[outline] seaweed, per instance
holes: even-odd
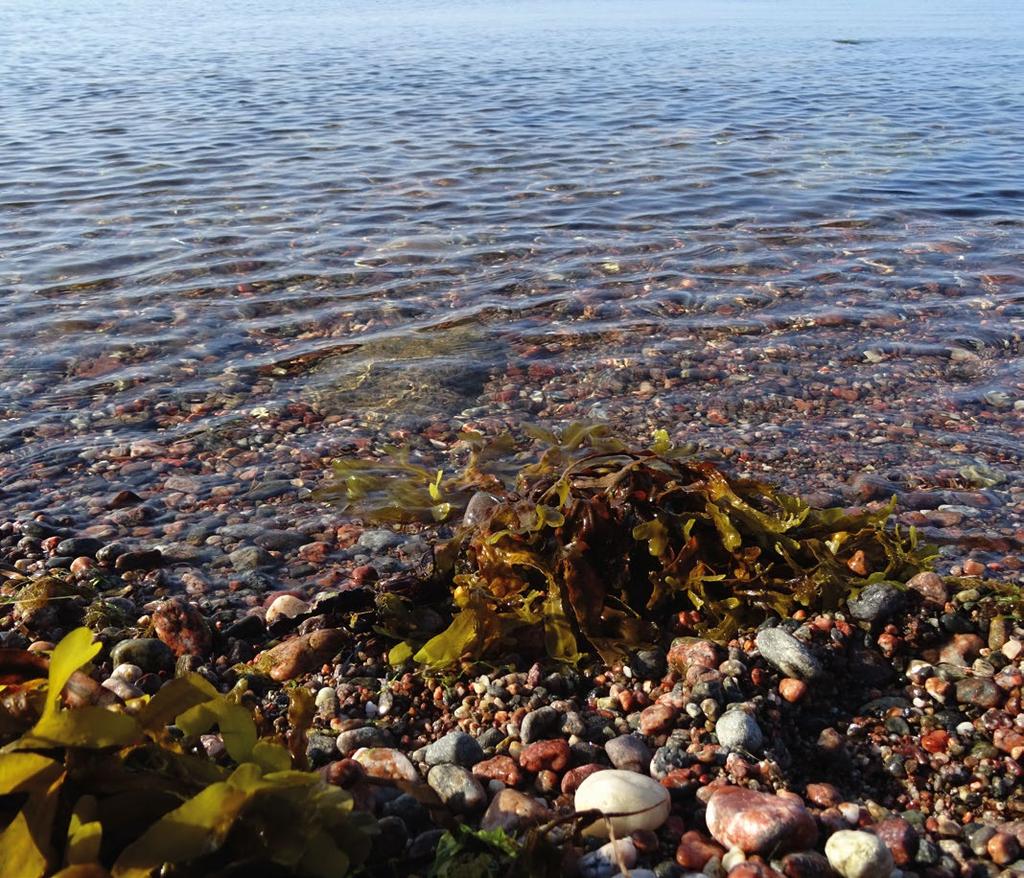
[[[630,449],[601,425],[574,424],[559,433],[535,427],[527,429],[535,446],[514,456],[516,476],[510,479],[508,466],[483,466],[499,457],[477,433],[464,438],[471,451],[464,472],[447,480],[400,457],[389,472],[376,463],[372,490],[361,484],[346,489],[346,508],[375,522],[389,519],[399,507],[411,518],[429,508],[437,521],[462,508],[468,512],[450,540],[435,551],[434,578],[449,585],[453,618],[448,628],[424,641],[410,635],[391,652],[396,663],[410,659],[433,668],[517,654],[541,652],[558,661],[575,662],[586,652],[595,652],[609,664],[658,639],[672,616],[685,612],[698,632],[717,640],[728,640],[740,627],[758,624],[771,615],[787,617],[797,610],[834,611],[868,584],[882,580],[901,582],[929,566],[935,549],[919,545],[915,530],[906,534],[888,525],[895,501],[877,510],[818,509],[759,480],[730,477],[710,462],[671,445],[666,431],[657,431],[650,449]],[[486,503],[464,499],[483,485]],[[354,473],[353,462],[338,463],[337,473]],[[412,485],[420,492],[420,503],[411,502]],[[445,498],[444,515],[437,514],[441,497]],[[509,449],[508,437],[501,437],[501,449]]]
[[[52,652],[45,686],[35,686],[34,717],[27,732],[7,742],[0,753],[0,874],[28,878],[88,876],[92,878],[144,878],[155,873],[213,877],[243,865],[255,872],[269,868],[314,878],[337,878],[365,860],[376,824],[371,816],[353,812],[353,796],[303,768],[294,755],[301,746],[312,714],[308,694],[294,696],[288,714],[295,724],[290,748],[278,740],[259,737],[252,717],[236,696],[222,696],[203,677],[191,673],[168,682],[156,695],[129,702],[121,711],[91,705],[70,710],[62,705],[62,692],[72,676],[94,659],[100,648],[87,628],[79,628],[65,636]],[[7,679],[39,682],[38,657],[6,655]],[[227,765],[214,762],[197,746],[198,738],[217,727],[228,753]]]

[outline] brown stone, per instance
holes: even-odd
[[[812,848],[817,839],[817,828],[813,817],[799,800],[754,791],[746,788],[727,786],[715,791],[708,802],[706,821],[711,834],[716,841],[728,848],[737,847],[749,854],[758,853],[776,856],[782,853]]]
[[[95,561],[91,558],[87,556],[81,556],[74,559],[70,566],[70,572],[73,574],[78,574],[95,567]]]
[[[686,870],[700,872],[713,857],[721,858],[725,853],[724,848],[694,831],[687,831],[681,838],[677,848],[675,858],[678,865]]]
[[[672,729],[679,712],[669,704],[654,704],[642,711],[640,715],[640,730],[642,734],[653,736],[668,734]]]
[[[721,653],[719,648],[710,641],[699,638],[689,637],[681,637],[673,640],[667,655],[668,667],[674,672],[681,675],[685,674],[687,669],[693,665],[715,669],[721,662]]]
[[[607,770],[607,766],[602,765],[595,763],[591,763],[571,769],[564,774],[561,782],[560,789],[563,795],[573,796],[581,783],[589,776],[597,771]]]
[[[152,622],[157,638],[167,645],[176,656],[189,655],[206,658],[212,650],[212,636],[209,626],[201,613],[194,605],[177,598],[173,598],[162,603],[153,611]]]
[[[867,563],[867,559],[863,550],[858,549],[847,562],[847,567],[853,572],[860,576],[867,576],[870,571]]]
[[[816,851],[804,851],[787,854],[781,861],[783,874],[788,878],[836,878],[836,873],[832,868],[827,858],[822,854]]]
[[[779,872],[773,869],[765,863],[761,861],[747,861],[734,866],[729,872],[727,878],[782,878]]]
[[[261,663],[266,663],[270,668],[269,674],[274,681],[282,682],[313,671],[332,658],[348,640],[348,634],[340,629],[323,629],[289,640],[265,652],[257,661]]]
[[[999,831],[989,839],[987,846],[987,853],[997,865],[1004,866],[1014,862],[1020,854],[1020,846],[1016,838],[1011,834]]]
[[[514,759],[506,755],[499,755],[475,764],[472,768],[472,773],[479,778],[490,780],[497,780],[509,787],[514,787],[519,785],[522,779],[522,774]]]
[[[921,739],[921,745],[923,749],[930,753],[939,753],[944,752],[949,740],[949,735],[945,730],[937,729],[923,735]]]
[[[804,681],[793,678],[784,678],[780,680],[778,688],[779,692],[783,699],[790,703],[796,703],[802,700],[806,695],[809,689],[808,684]]]
[[[838,789],[833,785],[829,783],[809,783],[806,787],[806,798],[813,804],[823,808],[835,807],[843,801],[842,797]]]
[[[940,662],[962,666],[968,666],[980,655],[980,651],[985,645],[983,640],[977,634],[970,633],[966,634],[957,634],[941,649],[939,657]]]
[[[1002,751],[1010,754],[1012,758],[1017,759],[1024,754],[1024,734],[1011,728],[997,728],[993,734],[993,743],[995,747]]]
[[[948,590],[942,577],[932,571],[925,571],[917,574],[907,581],[907,587],[920,594],[925,602],[940,606],[944,605],[948,599]]]
[[[569,744],[563,738],[538,741],[529,745],[522,750],[519,759],[521,767],[532,772],[537,772],[545,770],[561,771],[567,766],[571,756]]]
[[[550,819],[551,812],[534,799],[518,791],[506,788],[496,794],[482,818],[480,828],[484,830],[498,829],[513,833],[531,827]]]
[[[372,777],[384,779],[397,780],[413,783],[419,783],[422,779],[417,771],[408,758],[400,751],[390,748],[363,748],[356,751],[352,758]]]
[[[884,842],[889,849],[897,866],[902,867],[910,864],[914,859],[917,853],[920,839],[916,830],[908,821],[899,817],[890,817],[876,825],[874,829],[875,834]]]

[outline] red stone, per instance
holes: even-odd
[[[917,832],[909,822],[899,817],[891,817],[878,824],[874,829],[875,833],[886,845],[892,854],[895,864],[900,867],[910,864],[916,856],[919,844],[919,837]]]
[[[561,782],[560,789],[563,795],[570,796],[574,795],[580,784],[590,775],[599,771],[606,770],[607,766],[591,763],[571,769],[564,774]]]
[[[714,857],[723,857],[726,850],[716,843],[703,837],[700,833],[693,831],[684,833],[677,848],[675,858],[678,865],[690,871],[702,871],[707,863]]]
[[[560,771],[566,768],[570,759],[570,748],[568,742],[562,739],[540,740],[522,749],[519,759],[521,767],[529,771],[536,772],[545,770]]]
[[[499,755],[475,764],[472,768],[472,773],[479,778],[500,781],[509,787],[517,787],[523,778],[519,767],[513,759],[506,755]]]
[[[933,754],[944,752],[949,740],[949,735],[946,731],[939,729],[930,732],[921,737],[921,747],[928,752]]]
[[[814,847],[818,834],[814,819],[799,800],[754,791],[743,787],[727,786],[716,790],[709,800],[706,815],[707,826],[715,840],[728,848],[738,847],[748,854],[758,853],[776,856],[783,853]]]
[[[640,717],[640,730],[642,734],[654,736],[670,733],[679,711],[669,705],[665,704],[656,704],[642,710]]]
[[[162,602],[152,613],[152,622],[157,637],[170,648],[176,656],[190,655],[206,658],[212,650],[212,633],[204,617],[194,605],[177,598]]]

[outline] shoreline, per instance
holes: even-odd
[[[330,566],[338,551],[312,531],[297,535],[241,522],[224,524],[219,537],[234,535],[239,545],[226,554],[235,576],[221,598],[197,565],[138,546],[118,548],[38,522],[4,526],[4,561],[15,568],[77,555],[52,567],[73,569],[69,582],[104,576],[113,596],[93,613],[106,612],[117,625],[92,620],[107,648],[98,678],[120,698],[155,691],[176,673],[198,670],[224,691],[236,682],[242,664],[271,671],[256,700],[270,723],[285,723],[280,686],[298,683],[314,695],[317,715],[307,748],[311,766],[349,786],[360,805],[384,820],[389,846],[406,845],[403,858],[368,874],[425,874],[443,828],[392,781],[422,783],[460,823],[518,830],[572,810],[574,788],[590,773],[613,768],[648,775],[670,792],[673,813],[657,832],[638,830],[612,860],[562,840],[580,875],[611,877],[623,862],[665,878],[703,869],[728,853],[711,831],[706,812],[708,797],[722,784],[772,794],[753,810],[771,809],[795,792],[818,830],[816,843],[799,842],[786,859],[725,859],[734,876],[771,876],[772,865],[790,878],[826,874],[822,846],[830,832],[865,829],[884,840],[898,870],[928,877],[1011,874],[1024,868],[1024,803],[1019,784],[1024,737],[1021,695],[1024,630],[979,576],[1012,572],[1003,561],[984,563],[947,553],[944,564],[954,575],[928,577],[899,610],[882,604],[859,620],[830,613],[780,621],[823,672],[805,677],[766,655],[750,629],[720,647],[698,638],[669,642],[618,667],[582,666],[579,672],[541,664],[483,675],[390,669],[387,664],[388,640],[374,633],[367,617],[343,635],[333,636],[370,603],[374,590],[402,580],[420,561],[430,530],[335,526],[335,546],[346,541],[345,571],[335,568],[304,588],[272,587],[281,572]],[[3,646],[40,650],[90,609],[84,597],[14,607],[4,616]],[[957,528],[946,503],[900,513]],[[880,480],[860,478],[847,487],[848,494],[867,501],[886,487]],[[128,684],[109,658],[117,642],[116,660],[141,672]],[[9,630],[13,621],[38,636],[34,643]],[[122,496],[113,506],[131,511],[142,499]],[[223,752],[216,736],[207,736],[207,754]],[[179,579],[167,573],[185,565]]]

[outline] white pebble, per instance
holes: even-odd
[[[623,837],[639,829],[656,830],[662,826],[668,818],[670,809],[670,795],[667,789],[651,778],[633,771],[610,769],[592,774],[582,782],[576,792],[574,806],[577,812],[593,810],[608,814],[620,813],[625,815],[605,820],[597,820],[584,830],[584,834],[599,837],[608,837],[610,822],[617,837]]]

